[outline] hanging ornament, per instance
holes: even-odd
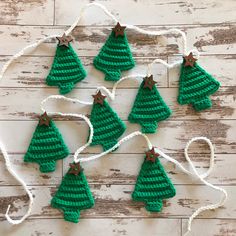
[[[52,119],[48,117],[46,112],[40,116],[38,124],[34,133],[27,152],[24,157],[24,162],[35,162],[39,164],[41,172],[51,172],[55,170],[56,166],[56,160],[63,159],[69,155],[69,151],[63,140],[63,139],[60,133]]]
[[[80,163],[71,163],[69,170],[63,178],[58,190],[54,196],[51,201],[51,206],[58,209],[62,210],[64,215],[64,219],[71,222],[78,223],[80,215],[80,211],[94,207],[94,199],[90,190],[86,177],[83,172],[83,170]]]
[[[65,94],[70,92],[74,87],[76,83],[82,80],[86,77],[86,72],[83,67],[80,60],[70,44],[72,40],[71,36],[66,36],[64,33],[62,37],[57,37],[57,38],[59,42],[57,46],[56,52],[52,66],[48,76],[47,75],[46,81],[47,85],[52,86],[58,86],[60,94]]]
[[[171,111],[169,108],[165,103],[159,93],[155,85],[157,83],[153,80],[153,76],[152,75],[144,78],[142,83],[141,84],[139,89],[133,106],[130,114],[129,115],[128,120],[132,123],[138,123],[140,124],[142,128],[141,129],[143,133],[155,133],[158,126],[158,122],[166,119],[171,115]]]
[[[99,70],[100,70],[105,73],[105,80],[112,81],[116,81],[120,79],[121,75],[121,71],[129,70],[135,66],[135,61],[133,60],[128,41],[126,35],[125,30],[126,26],[121,26],[118,22],[117,25],[113,28],[111,33],[109,37],[102,48],[99,53],[95,58],[93,62],[94,66]]]
[[[181,105],[188,104],[192,104],[194,109],[197,111],[199,111],[210,108],[213,105],[209,97],[209,96],[217,91],[220,87],[220,83],[216,80],[195,62],[198,60],[194,58],[192,52],[187,56],[185,56],[182,64],[181,69],[179,81],[179,92],[178,101]]]
[[[94,101],[91,113],[90,120],[92,124],[94,129],[94,133],[91,145],[102,145],[104,150],[105,151],[109,149],[114,146],[117,142],[117,140],[124,132],[126,128],[125,124],[112,109],[109,105],[105,100],[106,96],[103,96],[100,91],[95,95],[93,95]]]
[[[163,199],[171,198],[175,196],[176,192],[174,187],[167,175],[159,159],[159,154],[155,153],[154,147],[152,149],[146,152],[146,156],[143,163],[139,174],[136,182],[135,189],[132,195],[133,200],[138,201],[144,202],[146,210],[152,212],[161,212],[163,204]]]

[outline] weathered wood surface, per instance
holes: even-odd
[[[101,160],[82,164],[86,171],[86,176],[89,183],[94,184],[135,184],[136,178],[138,173],[137,171],[140,167],[144,158],[144,154],[121,154],[113,153],[115,154],[110,154],[102,158]],[[58,185],[61,181],[62,176],[68,169],[69,163],[72,162],[72,156],[65,159],[62,165],[62,161],[57,161],[57,168],[55,172],[48,174],[40,173],[38,164],[27,163],[23,163],[23,154],[14,154],[10,156],[12,165],[16,171],[26,178],[24,179],[28,185]],[[213,172],[209,177],[208,180],[212,183],[220,185],[236,185],[235,169],[236,161],[233,154],[216,154],[216,166]],[[194,178],[188,178],[188,176],[181,172],[179,168],[164,159],[160,159],[167,172],[174,184],[201,184]],[[205,171],[209,164],[209,154],[192,154],[191,156],[198,170],[201,172]],[[0,182],[1,186],[18,185],[18,183],[12,178],[4,167],[4,162],[1,158]],[[171,154],[175,159],[187,166],[187,164],[183,154]],[[90,155],[85,153],[84,158],[88,157]],[[227,172],[223,171],[227,168]]]
[[[90,184],[91,190],[95,198],[95,204],[94,208],[85,211],[81,211],[81,218],[131,218],[137,217],[146,218],[160,217],[179,218],[185,218],[195,211],[199,206],[216,203],[219,199],[219,194],[208,187],[200,185],[175,185],[177,193],[175,197],[169,200],[164,200],[163,209],[160,213],[151,213],[146,211],[143,203],[131,201],[131,194],[134,188],[134,185],[112,185],[108,184],[104,185],[98,184]],[[58,187],[55,186],[31,186],[30,189],[34,196],[35,204],[30,218],[62,218],[61,212],[50,206],[50,201]],[[3,203],[0,210],[0,217],[2,218],[7,208],[8,204],[14,203],[10,211],[12,216],[16,217],[22,215],[27,210],[27,197],[20,187],[12,186],[0,186],[0,198]],[[221,186],[229,193],[229,197],[224,207],[216,211],[207,211],[200,214],[197,218],[218,218],[222,219],[231,218],[236,218],[236,205],[234,204],[235,200],[236,188],[232,186]]]
[[[77,225],[63,221],[61,213],[49,206],[50,200],[68,167],[68,163],[72,160],[72,156],[57,163],[57,170],[49,174],[43,174],[38,171],[38,164],[23,163],[23,157],[35,128],[37,116],[40,112],[39,104],[42,99],[49,95],[59,93],[56,88],[47,87],[44,82],[51,65],[55,51],[56,40],[50,40],[38,48],[28,52],[9,68],[0,84],[0,137],[9,152],[13,167],[30,186],[35,198],[32,215],[25,223],[18,226],[10,226],[3,217],[8,204],[13,204],[11,211],[12,216],[20,216],[26,211],[28,199],[20,186],[5,169],[3,158],[0,159],[0,235],[10,236],[73,235],[107,235],[111,236],[134,235],[182,236],[186,230],[187,217],[199,206],[219,201],[219,194],[184,174],[173,164],[162,159],[162,163],[177,189],[177,197],[165,201],[165,206],[161,214],[151,214],[146,212],[142,204],[133,202],[130,197],[147,146],[142,137],[138,137],[121,146],[116,152],[108,155],[99,160],[83,164],[90,185],[96,199],[96,205],[94,209],[83,212],[81,222]],[[219,80],[222,86],[218,92],[212,96],[213,108],[209,111],[197,113],[189,106],[180,106],[177,102],[179,68],[168,70],[160,64],[154,65],[152,71],[158,83],[159,91],[174,113],[170,119],[161,123],[157,134],[149,135],[153,144],[168,153],[187,166],[183,153],[186,142],[194,136],[208,136],[215,145],[216,157],[216,167],[208,178],[210,182],[221,186],[229,192],[229,199],[224,207],[216,211],[203,212],[193,224],[191,235],[213,236],[236,236],[236,210],[235,206],[236,188],[236,157],[236,128],[235,124],[236,116],[236,79],[235,75],[236,49],[236,4],[235,0],[218,1],[214,0],[164,1],[125,0],[117,1],[101,1],[121,22],[139,25],[144,29],[157,30],[173,28],[183,29],[187,33],[188,49],[196,47],[202,54],[198,62]],[[76,18],[80,10],[90,0],[24,0],[18,1],[2,0],[0,4],[0,69],[10,57],[24,46],[51,34],[62,33]],[[92,67],[92,61],[106,39],[112,25],[111,20],[99,9],[91,8],[85,14],[78,27],[72,33],[75,40],[73,46],[80,57],[88,73],[88,77],[76,86],[75,90],[68,96],[89,101],[97,86],[103,85],[111,89],[112,83],[103,81],[104,75]],[[156,37],[146,36],[131,30],[126,31],[137,65],[134,69],[123,74],[145,74],[147,64],[157,57],[169,62],[181,58],[178,54],[182,51],[180,37],[176,35]],[[130,80],[120,83],[115,101],[109,101],[111,105],[128,126],[126,134],[141,128],[137,125],[131,125],[126,121],[139,85],[138,81]],[[69,121],[60,117],[55,117],[56,122],[72,153],[87,140],[88,128],[84,121]],[[199,172],[206,171],[209,160],[209,151],[207,145],[195,144],[190,147],[191,156]],[[53,110],[90,114],[90,107],[62,102],[49,102],[46,108]],[[85,158],[101,151],[100,147],[89,148],[81,155]]]
[[[150,134],[149,137],[154,146],[157,146],[163,149],[167,152],[176,153],[182,153],[187,141],[195,136],[206,136],[210,138],[214,144],[216,153],[235,153],[236,146],[235,139],[235,135],[236,129],[235,124],[235,120],[203,120],[175,121],[166,121],[159,126],[159,130],[157,134]],[[12,153],[24,153],[27,149],[32,136],[32,134],[36,127],[37,121],[20,121],[15,120],[13,121],[0,121],[0,133],[2,134],[1,139],[5,144],[8,151]],[[88,131],[88,126],[83,121],[58,121],[57,125],[61,132],[71,152],[73,152],[87,141]],[[120,148],[116,150],[116,153],[144,153],[148,145],[144,141],[143,137],[136,137],[123,144]],[[192,144],[191,152],[209,152],[207,145],[200,146],[196,144]],[[130,125],[126,121],[127,129],[124,135],[131,133],[140,129],[139,125],[134,124]],[[101,148],[96,146],[85,149],[85,152],[90,153],[94,153],[101,152]]]

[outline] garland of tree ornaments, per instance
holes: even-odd
[[[189,219],[187,233],[191,231],[192,220],[203,211],[218,208],[224,204],[227,198],[227,192],[223,189],[213,185],[204,179],[213,171],[214,161],[214,149],[210,140],[204,137],[197,137],[192,139],[187,143],[184,154],[190,166],[190,170],[186,169],[182,164],[152,145],[145,133],[155,133],[159,122],[166,119],[171,115],[171,111],[158,92],[151,70],[153,63],[161,63],[168,68],[172,68],[181,65],[178,102],[182,105],[190,103],[197,112],[212,107],[209,96],[218,90],[220,83],[196,63],[200,53],[195,49],[187,52],[186,34],[179,29],[172,29],[161,31],[148,31],[132,25],[122,24],[101,4],[92,3],[86,5],[82,10],[78,18],[63,35],[54,35],[48,36],[33,44],[27,46],[14,56],[3,66],[0,77],[4,75],[9,65],[29,50],[52,38],[57,38],[59,42],[57,46],[52,66],[45,82],[50,86],[58,86],[60,94],[69,93],[75,85],[86,77],[86,72],[79,58],[71,45],[72,38],[70,34],[77,25],[86,9],[92,6],[96,6],[102,9],[116,23],[104,45],[93,61],[94,66],[105,74],[105,80],[116,81],[111,92],[105,87],[98,87],[91,103],[58,95],[49,96],[41,102],[42,115],[39,116],[39,120],[24,158],[24,162],[35,162],[39,164],[41,172],[53,172],[56,167],[56,161],[67,157],[69,153],[68,149],[59,130],[50,116],[54,115],[81,118],[88,124],[90,130],[87,143],[77,149],[74,155],[74,160],[71,164],[51,202],[52,207],[60,209],[63,213],[65,220],[76,223],[79,221],[80,211],[94,207],[95,202],[82,167],[81,163],[97,159],[115,150],[123,143],[137,136],[142,136],[147,143],[148,147],[144,155],[144,160],[140,170],[132,196],[132,200],[143,202],[147,211],[154,212],[160,212],[163,207],[163,200],[174,197],[176,193],[174,186],[165,171],[161,163],[161,157],[176,164],[184,173],[195,177],[204,184],[222,193],[222,197],[218,203],[201,207],[195,211]],[[133,69],[135,64],[124,28],[135,30],[141,33],[154,36],[172,33],[180,34],[182,38],[183,59],[170,64],[160,59],[156,59],[148,65],[146,74],[129,75],[121,78],[122,71]],[[117,86],[123,81],[130,78],[142,79],[139,89],[128,119],[132,123],[138,123],[141,127],[141,131],[136,131],[118,140],[125,131],[126,127],[124,123],[110,106],[102,92],[103,91],[114,101]],[[199,140],[205,141],[209,145],[211,153],[209,169],[203,174],[199,174],[188,155],[188,149],[191,143]],[[51,99],[58,99],[92,106],[90,119],[81,114],[54,112],[49,112],[44,109],[44,104]],[[25,215],[19,220],[14,220],[9,216],[10,204],[5,215],[10,224],[20,224],[30,215],[33,204],[33,196],[24,182],[14,171],[11,167],[9,157],[3,144],[0,142],[0,147],[8,170],[22,185],[29,197],[29,208]],[[82,151],[90,145],[102,145],[104,152],[85,158],[79,156]]]

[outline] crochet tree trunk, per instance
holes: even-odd
[[[120,79],[121,75],[121,71],[129,70],[135,66],[135,63],[132,57],[132,55],[125,32],[121,35],[116,36],[116,34],[113,30],[102,48],[99,53],[95,58],[93,63],[95,67],[105,73],[105,80],[112,81],[116,81]]]
[[[153,86],[151,90],[147,87],[144,86],[145,82],[143,81],[140,86],[130,114],[129,115],[128,120],[132,123],[137,123],[141,125],[141,131],[144,133],[155,133],[158,126],[158,122],[159,122],[166,119],[171,115],[171,111],[167,105],[165,103],[159,93],[155,85]]]
[[[188,104],[192,104],[194,109],[197,111],[199,111],[210,108],[212,105],[211,99],[208,97],[219,89],[220,85],[221,84],[217,81],[209,74],[195,62],[193,66],[186,66],[185,63],[185,59],[181,67],[181,71],[179,81],[179,92],[178,101],[181,105]]]
[[[58,190],[54,196],[51,201],[51,206],[55,208],[60,209],[62,210],[64,215],[64,219],[71,222],[78,223],[80,215],[80,211],[86,209],[92,208],[94,205],[94,199],[91,192],[84,174],[83,171],[79,171],[81,172],[77,174],[70,173],[70,169],[65,176],[64,176],[61,184]]]
[[[62,137],[54,122],[51,119],[47,127],[47,125],[42,125],[38,124],[34,133],[28,149],[26,155],[25,153],[24,160],[26,162],[34,162],[39,164],[40,166],[40,171],[43,172],[51,172],[55,170],[56,164],[56,160],[62,159],[68,156],[69,155],[69,151],[67,147],[64,142]]]
[[[94,130],[94,134],[91,145],[102,145],[104,152],[112,147],[117,143],[117,139],[123,134],[126,128],[125,124],[112,109],[106,101],[104,100],[102,104],[94,102],[92,109],[91,114],[90,120],[93,126]]]
[[[175,196],[176,192],[174,187],[167,175],[165,171],[158,158],[154,162],[150,161],[144,160],[139,174],[136,182],[135,189],[132,195],[133,200],[138,201],[144,202],[146,210],[152,212],[160,212],[163,206],[163,199],[171,198]]]
[[[63,45],[59,46],[58,44],[56,51],[56,52],[52,66],[48,76],[47,75],[46,81],[47,85],[52,86],[58,86],[60,94],[65,94],[70,92],[74,87],[76,83],[82,80],[86,77],[86,73],[82,65],[80,60],[77,55],[74,51],[70,44],[69,43],[68,47]]]

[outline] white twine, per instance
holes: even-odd
[[[218,191],[223,194],[219,202],[215,204],[211,204],[204,206],[200,207],[189,217],[187,231],[184,235],[185,236],[190,232],[191,232],[191,228],[192,222],[201,212],[208,210],[216,209],[222,206],[223,206],[227,199],[228,194],[226,190],[220,187],[214,185],[205,180],[206,177],[212,172],[214,165],[214,157],[215,159],[214,149],[213,145],[209,139],[205,137],[194,137],[187,143],[184,152],[185,157],[189,164],[192,170],[192,171],[188,170],[179,162],[173,158],[167,155],[159,149],[155,147],[155,151],[162,156],[162,157],[175,164],[185,173],[192,176],[201,181],[204,185],[208,186],[213,189]],[[202,141],[206,142],[209,146],[210,150],[210,161],[208,170],[204,173],[203,174],[199,174],[189,156],[188,153],[189,146],[196,141]],[[88,157],[84,158],[82,157],[78,158],[79,153],[77,152],[75,155],[75,159],[79,162],[86,162],[90,161],[95,160],[104,156],[118,147],[123,143],[134,137],[139,135],[144,137],[147,143],[149,149],[151,149],[152,145],[150,141],[147,136],[139,131],[137,131],[132,133],[121,139],[118,143],[108,150],[102,153],[98,154]]]
[[[17,220],[12,219],[9,215],[9,211],[11,207],[11,205],[9,204],[5,214],[5,216],[8,222],[15,225],[18,224],[22,223],[30,214],[32,209],[33,203],[33,196],[31,192],[29,190],[27,186],[24,181],[20,178],[12,168],[11,165],[8,153],[7,153],[6,149],[3,144],[3,143],[0,142],[0,147],[1,153],[2,153],[5,160],[5,165],[10,174],[20,183],[26,192],[29,198],[29,205],[28,209],[26,213],[21,219]]]
[[[131,29],[136,31],[140,33],[152,36],[159,36],[168,34],[172,33],[181,35],[182,41],[183,55],[187,55],[187,43],[186,34],[182,31],[178,29],[174,28],[166,30],[156,31],[145,30],[137,26],[132,25],[128,24],[123,24],[129,29]],[[0,75],[0,79],[2,79],[6,71],[12,62],[13,62],[18,58],[23,55],[28,51],[31,49],[34,49],[46,41],[53,38],[59,37],[62,35],[60,34],[56,34],[54,35],[46,36],[45,38],[41,39],[36,42],[26,46],[17,53],[10,58],[4,65],[1,71]],[[77,25],[83,16],[85,10],[93,6],[97,7],[103,10],[104,13],[110,17],[113,21],[117,23],[118,21],[116,17],[103,5],[98,3],[89,3],[84,6],[81,10],[79,15],[75,21],[64,33],[67,35],[71,33]],[[163,63],[162,64],[167,66],[169,64],[163,61],[164,60],[159,59],[159,63]],[[197,51],[196,49],[192,51],[195,52],[198,56],[199,54],[198,49]],[[177,65],[180,63],[176,61]]]

